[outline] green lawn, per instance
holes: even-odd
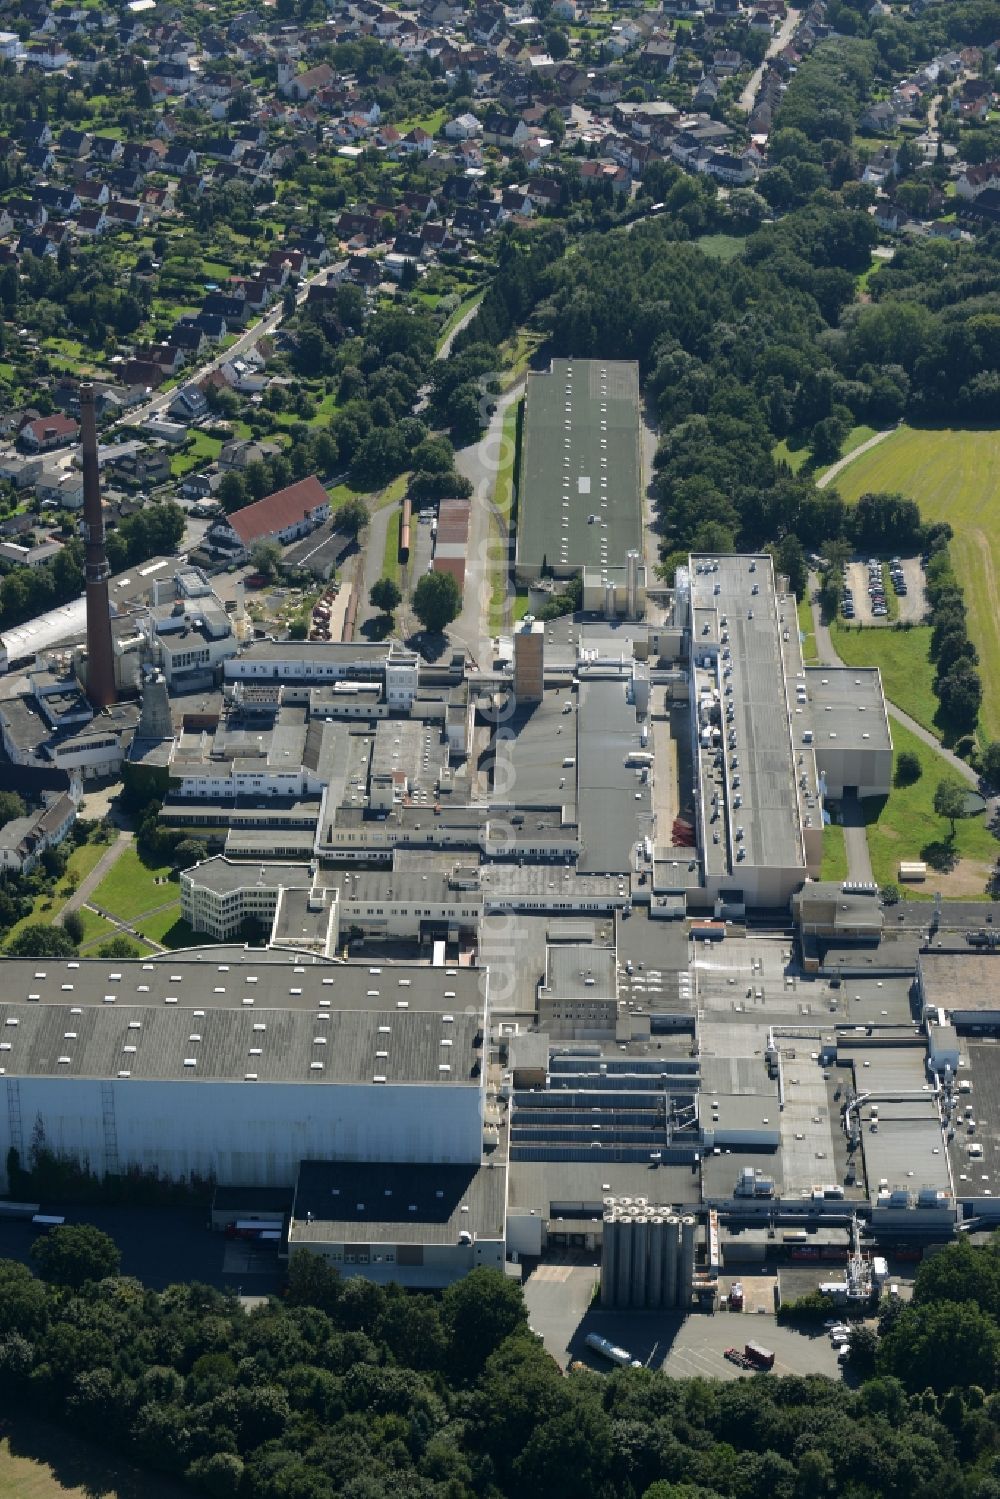
[[[176,881],[167,881],[172,866],[150,866],[145,863],[134,848],[130,846],[120,857],[92,895],[92,902],[124,921],[131,921],[156,907],[178,899],[178,886]]]
[[[67,899],[87,875],[93,870],[110,847],[109,843],[88,843],[77,846],[71,853],[64,873],[56,888],[56,895]]]
[[[346,484],[341,484],[328,489],[331,505],[331,511],[335,513],[339,509],[350,500],[356,497],[357,492],[353,487]]]
[[[723,261],[727,262],[734,259],[741,254],[745,245],[745,240],[741,237],[719,233],[702,235],[694,243],[706,254]]]
[[[388,506],[399,504],[405,496],[410,476],[408,472],[396,477],[378,493],[372,509],[379,510]]]
[[[107,849],[107,844],[88,843],[79,846],[71,853],[64,873],[58,882],[52,895],[43,893],[36,896],[30,913],[10,929],[4,942],[8,943],[18,935],[25,926],[36,923],[51,924],[54,918],[63,908],[75,889],[97,864]]]
[[[818,660],[818,654],[813,626],[812,610],[808,598],[803,598],[797,601],[797,611],[803,659],[806,665],[815,664]]]
[[[772,454],[775,462],[783,463],[788,466],[792,473],[797,473],[809,459],[810,455],[809,448],[804,442],[799,446],[791,448],[787,439],[782,439],[774,447]]]
[[[387,527],[383,555],[382,567],[380,577],[387,578],[399,584],[400,580],[400,570],[399,547],[402,518],[402,510],[390,516]]]
[[[887,263],[881,256],[873,256],[869,267],[864,271],[858,274],[855,279],[857,288],[859,293],[867,293],[871,278]]]
[[[871,438],[876,435],[877,429],[864,424],[860,424],[849,431],[841,447],[840,458],[846,457]]]
[[[900,491],[916,500],[927,520],[947,520],[956,532],[950,548],[957,575],[966,589],[970,634],[978,649],[984,690],[981,724],[988,738],[1000,738],[1000,488],[996,483],[1000,454],[1000,430],[919,430],[903,427],[844,469],[835,482],[842,497],[853,502],[866,491]]]
[[[811,464],[810,450],[801,438],[793,438],[794,446],[790,446],[789,439],[783,439],[775,445],[772,455],[776,462],[784,462],[793,473],[797,473],[804,467]],[[845,438],[840,451],[840,457],[844,458],[875,434],[875,428],[862,424],[851,429]]]
[[[922,777],[911,786],[892,789],[888,798],[865,801],[868,842],[874,877],[879,884],[897,883],[899,862],[924,859],[927,845],[948,840],[949,824],[933,812],[933,795],[941,779],[958,779],[936,751],[894,721],[892,731],[896,759],[902,750],[914,753],[922,765]],[[981,878],[975,868],[966,875],[961,889],[956,887],[962,872],[946,877],[929,872],[925,889],[905,888],[909,897],[930,899],[939,887],[943,893],[973,898],[983,897],[986,877],[985,867],[994,864],[1000,851],[1000,844],[987,829],[983,814],[957,822],[955,846],[960,858],[980,862],[985,866]]]
[[[136,930],[156,943],[168,945],[165,940],[166,935],[179,923],[181,907],[179,898],[174,904],[150,917],[139,920],[135,924]]]
[[[940,730],[935,720],[939,704],[933,689],[934,669],[929,657],[931,632],[929,626],[916,626],[908,630],[853,627],[840,620],[831,623],[831,636],[834,648],[846,665],[880,668],[885,692],[888,699],[923,726],[940,737]]]
[[[155,938],[161,945],[170,949],[185,948],[197,945],[203,939],[181,918],[178,907],[171,912],[172,920],[169,926],[164,925],[160,927]],[[152,924],[145,921],[142,925],[144,931]]]
[[[820,876],[821,880],[840,883],[847,879],[849,872],[844,831],[842,827],[836,824],[828,824],[823,831],[823,846]]]
[[[406,134],[410,129],[421,128],[434,137],[439,132],[450,117],[450,112],[447,108],[443,107],[429,114],[399,123],[397,127],[402,134]]]
[[[518,417],[521,401],[515,401],[508,406],[504,413],[502,427],[502,442],[494,489],[494,505],[506,524],[509,533],[513,521],[514,485]],[[489,563],[491,576],[490,629],[495,633],[503,629],[505,622],[505,608],[509,585],[506,550],[497,515],[490,512]]]
[[[494,489],[494,504],[505,521],[510,524],[513,499],[518,415],[521,402],[515,401],[508,406],[503,415],[501,454]]]
[[[202,430],[194,430],[185,445],[183,451],[172,454],[170,462],[172,477],[182,477],[190,472],[204,467],[218,458],[223,445],[220,439],[210,437]]]

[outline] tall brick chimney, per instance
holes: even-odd
[[[110,569],[107,558],[100,486],[94,392],[92,384],[87,383],[80,386],[83,484],[84,494],[82,533],[85,544],[86,611],[87,619],[87,695],[97,710],[115,703],[117,697],[115,683],[108,582]]]

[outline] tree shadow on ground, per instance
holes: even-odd
[[[51,1470],[51,1485],[53,1497],[61,1490],[78,1491],[89,1499],[180,1499],[190,1491],[163,1478],[134,1467],[121,1457],[36,1418],[23,1411],[6,1411],[0,1421],[0,1439],[8,1438],[12,1457],[33,1461]]]

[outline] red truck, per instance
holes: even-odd
[[[772,1370],[775,1360],[774,1352],[752,1342],[745,1344],[744,1356],[750,1366],[760,1370]]]

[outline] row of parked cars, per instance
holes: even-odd
[[[883,569],[880,559],[874,558],[868,561],[868,590],[873,618],[886,618],[889,613],[886,596]],[[901,561],[898,557],[890,560],[889,573],[893,588],[897,595],[905,595],[908,591]],[[853,591],[849,583],[845,582],[841,602],[841,610],[845,619],[853,619],[857,613]]]

